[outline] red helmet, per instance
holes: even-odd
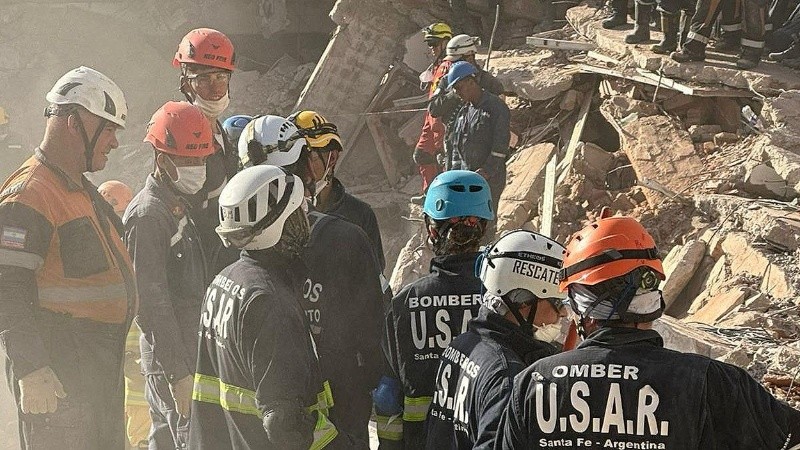
[[[179,102],[171,101],[166,103],[154,113],[148,125],[147,132],[144,142],[148,142],[159,151],[179,156],[190,156],[203,157],[213,154],[215,150],[213,133],[210,122],[198,107],[186,102]]]
[[[653,238],[639,222],[629,217],[609,217],[599,219],[573,235],[566,248],[561,275],[560,288],[562,292],[566,291],[568,286],[574,283],[585,285],[595,285],[608,280],[626,275],[633,270],[640,267],[648,267],[657,273],[663,281],[665,277],[664,270]]]
[[[233,71],[235,66],[235,55],[233,45],[227,36],[221,32],[210,28],[199,28],[191,31],[185,35],[179,45],[172,63],[174,67],[180,67],[181,63],[196,64],[206,66],[216,67],[221,69]]]

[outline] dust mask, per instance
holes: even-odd
[[[561,334],[562,330],[562,325],[560,321],[553,324],[548,324],[537,327],[534,333],[534,337],[538,340],[543,342],[550,343],[554,342]]]
[[[200,95],[195,95],[193,103],[195,106],[199,107],[206,116],[212,119],[218,118],[227,108],[230,102],[230,98],[228,93],[218,100],[214,101],[203,99]]]
[[[165,171],[177,190],[184,194],[191,195],[196,194],[204,186],[206,179],[206,168],[205,164],[198,166],[186,166],[180,167],[175,164],[170,157],[166,158],[175,169],[177,173],[177,179],[172,179],[171,175],[169,175],[169,171]]]

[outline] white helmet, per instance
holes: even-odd
[[[516,289],[525,289],[540,299],[565,299],[568,294],[559,292],[559,273],[562,267],[565,248],[557,242],[545,236],[525,230],[515,230],[506,233],[484,251],[482,258],[479,277],[486,289],[487,293],[499,297],[503,296]]]
[[[271,115],[266,115],[255,118],[247,124],[241,134],[238,143],[239,158],[242,167],[249,167],[261,164],[267,164],[280,167],[291,165],[297,161],[306,142],[298,128],[289,120],[282,117]]]
[[[215,230],[227,247],[233,246],[247,250],[264,250],[277,244],[282,235],[284,224],[289,216],[304,203],[304,188],[300,178],[287,172],[283,168],[267,165],[260,165],[244,169],[235,175],[224,188],[219,198],[219,210],[220,224]]]
[[[456,61],[465,56],[476,54],[478,51],[477,45],[480,45],[480,38],[467,35],[468,34],[459,34],[450,39],[446,47],[446,56],[444,59],[448,61]]]
[[[105,75],[89,67],[81,66],[66,73],[60,78],[46,95],[46,101],[55,104],[76,104],[82,106],[91,113],[124,128],[127,114],[127,104],[123,93],[116,83]]]

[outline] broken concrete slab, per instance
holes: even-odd
[[[734,218],[740,223],[743,230],[766,241],[774,249],[791,253],[800,248],[800,212],[793,208],[780,208],[765,201],[751,200],[729,195],[713,194],[711,195],[697,195],[694,202],[699,209],[714,216]]]
[[[798,300],[797,292],[791,278],[782,267],[772,263],[762,250],[753,247],[747,234],[739,232],[733,232],[728,235],[722,245],[724,251],[730,262],[730,270],[733,275],[748,275],[758,277],[761,281],[759,289],[777,299],[789,299]]]
[[[749,293],[747,289],[739,287],[712,297],[703,307],[694,314],[684,319],[689,322],[697,322],[709,325],[715,325],[718,320],[726,315],[736,307],[742,304],[747,297]]]
[[[699,296],[709,289],[709,277],[716,263],[714,259],[707,255],[704,255],[699,265],[689,281],[669,308],[666,309],[666,313],[677,318],[682,318],[686,316],[688,310]]]
[[[559,67],[546,64],[543,62],[554,55],[549,51],[533,53],[535,52],[514,51],[512,52],[500,52],[491,60],[493,73],[503,84],[506,89],[515,91],[519,97],[532,101],[540,101],[550,99],[570,89],[573,83],[573,76],[578,70],[567,67]]]
[[[695,274],[705,254],[706,248],[705,242],[698,240],[693,240],[683,245],[673,258],[674,262],[670,262],[671,269],[666,275],[666,279],[662,285],[662,293],[666,307],[669,308],[678,298],[680,294]]]
[[[781,200],[790,200],[798,195],[793,187],[788,186],[788,183],[769,165],[763,163],[752,167],[747,170],[745,175],[743,189],[747,192],[760,197]]]
[[[605,186],[606,175],[611,168],[614,161],[614,155],[607,152],[595,144],[591,143],[581,143],[576,150],[575,156],[572,162],[572,166],[571,170],[575,173],[583,174],[586,178],[590,180],[595,187],[604,188]]]
[[[550,142],[522,148],[512,156],[507,163],[507,184],[500,198],[497,215],[497,230],[509,230],[521,227],[525,223],[529,221],[536,214],[538,201],[544,186],[544,168],[555,151],[555,146]]]
[[[676,193],[681,193],[690,188],[695,181],[697,176],[705,170],[702,162],[697,155],[688,133],[677,126],[668,116],[654,116],[628,119],[615,115],[613,99],[604,102],[600,109],[603,115],[620,134],[623,149],[627,155],[640,181],[646,179],[654,181]],[[659,204],[665,197],[665,193],[650,189],[645,192],[650,204]],[[663,144],[669,142],[668,147]]]
[[[771,167],[792,187],[796,190],[800,190],[800,155],[792,151],[777,145],[773,145],[771,139],[777,134],[771,134],[759,137],[752,145],[751,157],[757,161],[768,162]],[[790,148],[794,147],[797,141]]]
[[[713,141],[716,134],[722,132],[721,126],[714,124],[709,124],[705,125],[693,125],[689,127],[688,131],[690,135],[693,142],[706,142]]]
[[[682,352],[699,354],[712,358],[718,358],[728,353],[733,349],[733,345],[715,335],[702,331],[691,325],[679,321],[668,316],[663,316],[653,322],[653,329],[657,331],[664,339],[665,347],[671,349]]]
[[[705,230],[701,235],[699,239],[705,242],[708,255],[716,260],[724,254],[721,244],[724,241],[726,233],[720,231],[716,226]]]
[[[730,315],[717,323],[718,326],[724,328],[737,328],[741,327],[760,328],[766,324],[766,319],[763,313],[756,311],[742,311]]]

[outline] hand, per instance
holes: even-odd
[[[182,416],[188,418],[190,414],[190,408],[192,400],[193,382],[193,376],[189,375],[169,386],[172,395],[175,402],[177,412]]]
[[[24,414],[35,414],[52,413],[56,411],[58,404],[58,398],[66,398],[66,393],[61,383],[55,374],[49,366],[45,366],[30,373],[18,381],[20,392],[20,408]]]

